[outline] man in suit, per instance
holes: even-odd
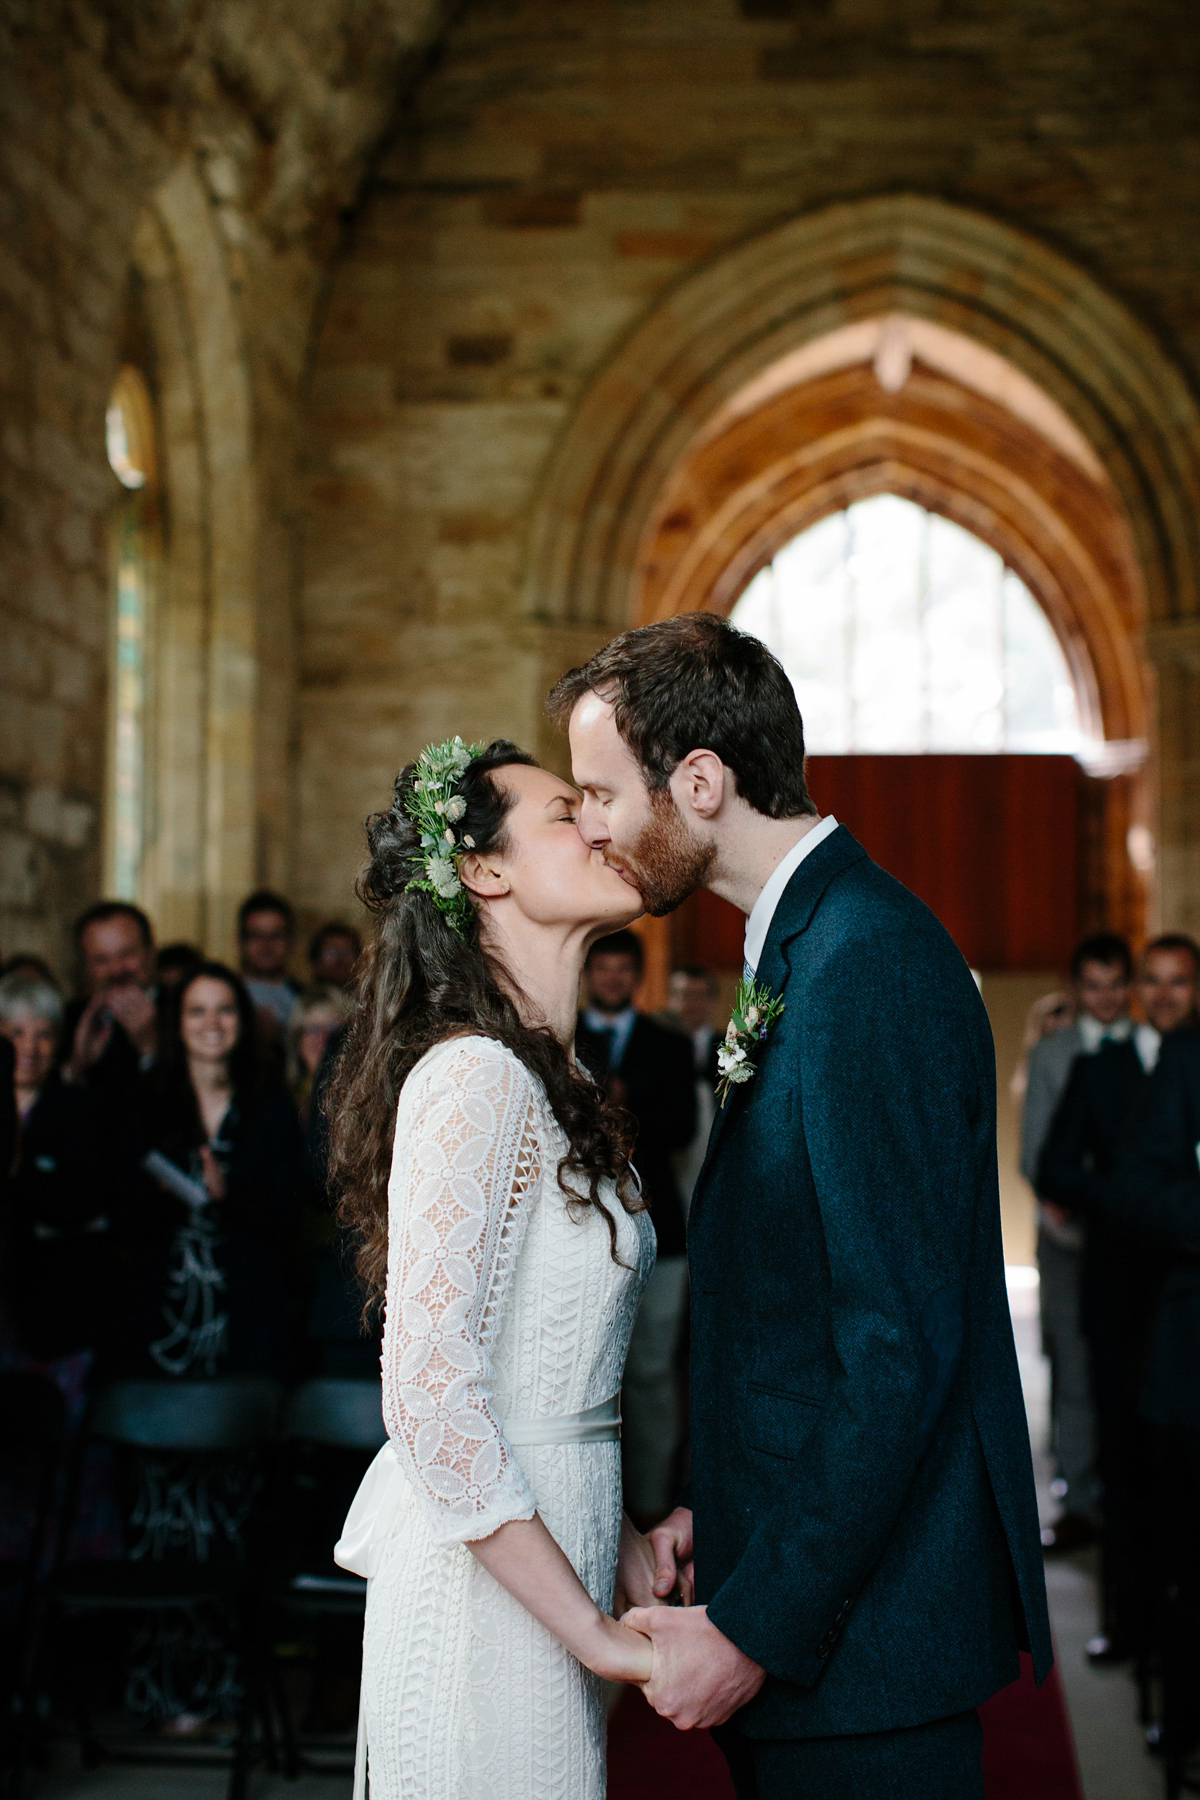
[[[690,1142],[697,1122],[688,1039],[634,1009],[633,996],[643,974],[643,947],[634,932],[622,931],[599,939],[589,951],[583,976],[587,999],[576,1033],[576,1056],[633,1115],[637,1128],[634,1158],[659,1241],[656,1264],[643,1295],[628,1352],[622,1394],[622,1436],[626,1509],[639,1524],[658,1520],[669,1507],[677,1485],[676,1467],[682,1443],[683,1423],[677,1364],[687,1308],[687,1264],[683,1207],[673,1163],[674,1154]]]
[[[1094,1054],[1077,1054],[1037,1165],[1037,1192],[1083,1232],[1079,1322],[1088,1348],[1102,1490],[1102,1618],[1100,1631],[1087,1648],[1095,1661],[1120,1660],[1147,1650],[1150,1624],[1147,1554],[1153,1523],[1151,1496],[1145,1476],[1151,1448],[1137,1409],[1148,1330],[1163,1273],[1161,1248],[1110,1221],[1105,1209],[1115,1171],[1132,1133],[1165,1036],[1195,1021],[1200,948],[1181,934],[1156,938],[1143,953],[1136,989],[1145,1021],[1120,1040],[1103,1042]]]
[[[1156,1500],[1155,1542],[1163,1698],[1162,1749],[1167,1763],[1168,1793],[1182,1793],[1185,1759],[1200,1741],[1200,1545],[1196,1527],[1200,1505],[1200,1027],[1182,1028],[1165,1040],[1138,1120],[1105,1201],[1116,1224],[1163,1250],[1165,1269],[1149,1330],[1138,1412],[1153,1431],[1154,1457],[1143,1478],[1153,1483]]]
[[[680,1727],[718,1726],[741,1800],[969,1799],[983,1795],[977,1705],[1019,1674],[1018,1649],[1031,1646],[1039,1680],[1052,1662],[1028,1438],[1005,1289],[996,1173],[994,1060],[988,1020],[970,971],[938,921],[831,819],[819,820],[804,783],[803,727],[788,677],[763,645],[705,612],[628,632],[555,687],[550,711],[568,722],[584,839],[602,849],[656,915],[668,912],[702,884],[747,914],[746,965],[784,1010],[767,1037],[746,1039],[749,1071],[723,1103],[688,1221],[692,1298],[692,1484],[686,1499],[653,1535],[664,1600],[679,1574],[699,1605],[633,1609],[627,1622],[651,1636],[656,1657],[646,1696]]]
[[[1127,1011],[1133,962],[1126,941],[1112,933],[1087,936],[1074,950],[1071,966],[1075,1019],[1069,1027],[1046,1036],[1030,1053],[1022,1120],[1021,1171],[1039,1196],[1038,1229],[1039,1297],[1043,1343],[1051,1368],[1051,1431],[1062,1511],[1056,1522],[1042,1533],[1047,1554],[1074,1551],[1096,1541],[1100,1512],[1093,1392],[1081,1311],[1083,1224],[1038,1189],[1038,1163],[1055,1112],[1078,1056],[1096,1052],[1102,1044],[1127,1040],[1133,1027]]]
[[[127,901],[99,901],[87,909],[75,923],[75,936],[82,968],[84,995],[67,1006],[64,1017],[65,1076],[70,1080],[85,1081],[120,1105],[128,1101],[140,1071],[153,1061],[158,1037],[153,930],[146,914]]]

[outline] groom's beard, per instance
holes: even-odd
[[[653,816],[639,836],[632,855],[619,861],[640,892],[646,912],[652,916],[661,917],[673,911],[703,884],[716,858],[716,845],[701,843],[689,833],[670,791],[651,790],[649,797]]]

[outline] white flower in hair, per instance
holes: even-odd
[[[426,866],[429,880],[438,896],[447,899],[456,897],[462,888],[452,859],[447,856],[430,857]]]
[[[420,871],[407,885],[428,893],[454,930],[464,937],[474,914],[474,905],[459,879],[457,860],[466,848],[475,846],[467,833],[459,843],[452,827],[464,818],[468,810],[465,797],[452,791],[473,760],[486,746],[465,744],[459,735],[443,744],[428,746],[417,759],[418,774],[402,804],[418,829]]]

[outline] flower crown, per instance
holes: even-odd
[[[466,745],[458,735],[451,740],[425,748],[416,760],[415,775],[402,807],[418,828],[422,872],[407,883],[406,892],[417,890],[428,893],[451,927],[464,939],[474,914],[474,905],[459,878],[459,860],[464,852],[474,848],[474,841],[466,832],[458,839],[453,828],[464,816],[468,807],[465,799],[454,791],[471,761],[487,747],[482,743]]]

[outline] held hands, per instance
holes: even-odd
[[[653,1646],[652,1669],[644,1690],[647,1699],[659,1714],[671,1720],[679,1730],[711,1727],[723,1724],[760,1690],[766,1673],[708,1621],[706,1607],[673,1608],[658,1606],[634,1609],[625,1615],[623,1623],[650,1638]]]
[[[682,1730],[721,1725],[758,1692],[766,1673],[709,1622],[706,1608],[694,1606],[693,1519],[690,1509],[678,1508],[644,1539],[625,1521],[618,1567],[619,1590],[637,1603],[622,1615],[622,1624],[648,1636],[653,1646],[653,1665],[643,1691],[656,1710]],[[678,1591],[683,1605],[675,1609],[667,1604],[672,1593]],[[649,1598],[644,1598],[647,1571],[653,1564]]]

